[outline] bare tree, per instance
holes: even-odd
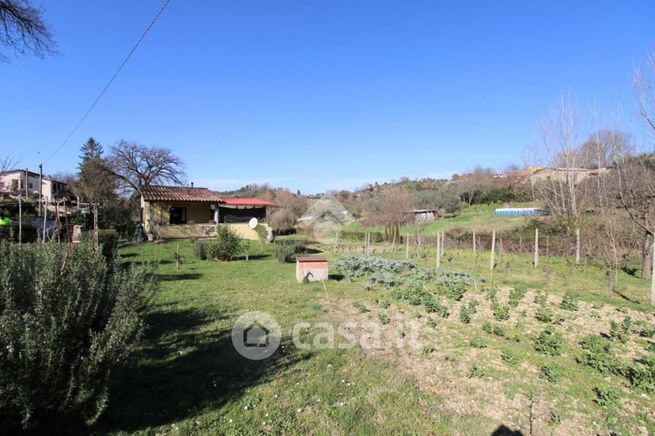
[[[464,175],[459,178],[458,183],[465,198],[465,199],[470,207],[476,196],[476,195],[492,189],[494,184],[494,169],[488,168],[476,167],[471,173]]]
[[[563,97],[558,106],[552,109],[550,113],[544,120],[541,127],[541,141],[532,148],[531,153],[532,164],[550,168],[548,176],[534,184],[535,195],[544,201],[545,205],[553,215],[566,217],[577,226],[581,216],[581,208],[579,202],[580,186],[579,181],[580,155],[577,149],[582,128],[582,121],[577,104],[569,97]]]
[[[53,39],[52,34],[42,17],[43,10],[32,6],[28,0],[0,0],[0,44],[6,47],[12,48],[15,54],[23,54],[30,52],[41,58],[48,54],[56,53],[56,45]],[[0,60],[7,60],[8,56],[0,53]]]
[[[182,160],[173,154],[171,150],[155,146],[151,147],[121,140],[116,146],[112,147],[110,155],[104,162],[106,169],[115,176],[121,188],[127,191],[133,191],[141,194],[141,186],[170,183],[175,184],[183,184],[185,177]]]
[[[4,172],[13,169],[18,165],[18,161],[14,157],[10,155],[11,156],[7,156],[0,158],[0,172]]]
[[[298,218],[307,210],[308,202],[306,196],[291,193],[289,190],[282,188],[272,188],[266,187],[257,194],[262,199],[274,202],[279,206],[270,213],[268,220],[268,224],[275,230],[285,230],[292,229],[295,225]]]
[[[399,240],[400,232],[400,226],[411,222],[413,217],[411,211],[414,206],[414,199],[407,189],[401,187],[393,186],[383,190],[380,194],[375,197],[369,202],[364,220],[364,224],[369,225],[381,225],[385,227],[385,234],[388,239]]]

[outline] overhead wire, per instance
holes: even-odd
[[[68,142],[81,126],[99,102],[125,66],[152,28],[168,6],[171,0],[165,0],[163,4],[129,52],[100,92],[84,114],[75,126],[64,140],[44,162],[47,162],[57,154]]]

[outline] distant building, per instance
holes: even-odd
[[[39,183],[40,177],[38,173],[27,170],[14,169],[0,173],[0,193],[15,195],[21,194],[38,199],[39,191]],[[50,202],[55,199],[63,197],[68,191],[68,187],[66,183],[58,181],[46,176],[43,176],[41,185],[42,189],[42,196],[45,201]]]
[[[437,209],[417,209],[409,211],[414,217],[414,221],[418,224],[438,220],[439,217]]]

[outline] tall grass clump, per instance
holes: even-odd
[[[89,243],[72,247],[56,244],[39,244],[18,246],[0,242],[0,428],[10,433],[22,431],[40,432],[85,432],[85,427],[96,422],[109,403],[108,387],[112,371],[124,363],[144,330],[143,315],[158,287],[153,266],[123,268],[116,258],[108,260],[101,251],[95,251]]]

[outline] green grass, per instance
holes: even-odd
[[[655,431],[655,424],[639,392],[631,392],[622,377],[605,375],[576,361],[583,351],[575,341],[564,340],[560,355],[548,355],[534,351],[534,340],[547,325],[524,313],[527,304],[535,305],[533,296],[524,298],[510,309],[510,320],[495,320],[484,291],[491,283],[486,253],[477,258],[465,250],[447,250],[442,268],[473,273],[479,291],[469,290],[461,302],[447,302],[452,311],[448,319],[428,315],[421,306],[410,306],[392,298],[392,290],[381,286],[365,287],[366,280],[329,280],[326,285],[329,303],[343,301],[343,310],[360,319],[382,324],[393,323],[395,314],[405,314],[425,323],[422,347],[411,357],[420,365],[440,364],[441,371],[430,370],[420,378],[413,375],[414,366],[404,367],[392,358],[404,352],[374,358],[359,348],[298,350],[291,341],[292,326],[298,322],[331,322],[343,314],[331,312],[321,283],[298,284],[295,279],[295,265],[278,263],[272,246],[251,243],[249,262],[242,259],[231,262],[199,261],[193,258],[189,241],[178,243],[185,263],[177,270],[174,261],[175,242],[124,247],[120,252],[125,262],[158,261],[162,290],[146,320],[150,328],[128,367],[115,374],[108,409],[98,428],[100,432],[153,434],[157,433],[252,434],[263,432],[279,433],[360,434],[432,433],[489,434],[497,427],[497,420],[482,415],[476,405],[487,403],[485,383],[498,383],[507,399],[547,394],[553,407],[547,411],[565,423],[576,414],[593,417],[596,431],[611,429],[631,434],[637,428]],[[604,273],[590,265],[573,266],[563,258],[541,257],[550,270],[549,278],[540,270],[532,269],[529,255],[504,255],[512,262],[510,270],[494,272],[494,285],[549,291],[548,309],[560,316],[575,317],[579,312],[564,311],[551,301],[567,292],[582,302],[615,307],[619,310],[653,311],[647,304],[648,284],[627,274],[619,274],[619,293],[608,297]],[[271,313],[283,329],[283,347],[272,358],[259,362],[245,360],[234,351],[229,332],[238,315],[256,310]],[[425,377],[441,377],[467,383],[463,389],[471,395],[469,412],[452,410],[449,397],[421,387]],[[634,412],[615,423],[612,413],[595,402],[597,385],[620,390],[630,400]],[[460,307],[473,298],[481,303],[467,325],[459,321]],[[480,326],[487,320],[505,330],[504,337],[484,332]],[[542,374],[544,366],[556,369],[556,382],[549,381]],[[433,252],[417,262],[424,267],[434,266]],[[386,256],[404,258],[404,250]],[[499,294],[500,304],[507,304],[507,297]],[[325,253],[332,262],[339,255]]]
[[[388,362],[367,358],[360,349],[300,351],[290,341],[292,325],[298,321],[317,322],[330,320],[317,301],[326,295],[321,284],[300,284],[295,281],[294,264],[281,264],[274,257],[274,249],[269,246],[251,247],[249,261],[218,262],[193,259],[190,242],[178,243],[185,262],[179,269],[175,268],[173,255],[177,243],[145,244],[123,248],[120,253],[126,262],[159,261],[162,290],[146,320],[149,326],[143,342],[128,367],[115,374],[108,409],[100,424],[100,432],[152,434],[166,432],[195,433],[253,434],[264,431],[275,433],[296,433],[300,432],[374,434],[381,428],[388,434],[405,432],[410,428],[420,433],[473,429],[485,432],[493,425],[486,418],[469,415],[456,415],[440,409],[441,400],[432,394],[419,391],[411,379],[401,374]],[[239,314],[254,310],[264,311],[273,315],[283,329],[283,347],[272,358],[259,362],[246,360],[235,352],[231,343],[230,330]],[[330,298],[366,294],[359,285],[343,281],[327,283]]]

